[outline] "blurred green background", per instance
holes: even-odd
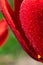
[[[12,54],[12,55],[16,57],[22,53],[22,49],[20,45],[17,40],[13,34],[13,33],[9,28],[9,37],[7,41],[1,49],[0,47],[0,55]],[[14,8],[13,5],[12,0],[8,0],[11,7]],[[0,19],[4,18],[3,17],[2,13],[0,13]]]

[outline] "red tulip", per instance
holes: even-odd
[[[5,20],[5,19],[1,20],[0,21],[0,47],[4,45],[4,44],[7,39],[8,35],[8,31],[7,24]]]
[[[1,3],[0,8],[1,6],[1,10],[5,18],[12,30],[14,34],[23,48],[30,56],[38,61],[39,61],[43,62],[43,0],[21,0],[17,1],[19,0],[13,0],[15,1],[14,4],[15,8],[14,11],[13,11],[7,1],[8,0],[0,0]]]

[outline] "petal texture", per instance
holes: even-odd
[[[30,42],[30,43],[33,47],[37,54],[39,54],[43,59],[43,2],[41,1],[40,3],[40,0],[35,1],[31,0],[30,1],[28,0],[24,0],[21,6],[20,13],[20,18],[22,26],[22,28],[24,31],[27,38]]]
[[[5,18],[12,30],[17,39],[25,51],[33,58],[38,61],[39,61],[43,62],[43,49],[42,51],[43,47],[43,43],[42,45],[43,41],[43,37],[42,32],[39,31],[42,31],[43,27],[42,29],[43,23],[42,24],[43,18],[43,1],[35,0],[34,1],[32,0],[28,1],[30,0],[18,0],[20,1],[16,0],[15,0],[14,4],[15,2],[14,6],[15,4],[15,8],[14,11],[12,11],[7,1],[8,0],[1,0],[1,6],[2,10],[1,8],[3,14]],[[41,58],[38,57],[41,56]],[[40,26],[40,24],[41,24],[41,25]],[[36,30],[37,30],[37,31],[36,32]],[[42,35],[42,36],[41,37],[41,35]],[[40,41],[40,39],[41,39],[41,40]]]

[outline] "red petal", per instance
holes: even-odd
[[[19,14],[20,6],[23,0],[19,0],[18,2],[18,0],[14,0],[14,10],[15,14]]]
[[[8,0],[5,0],[6,4],[6,6],[11,16],[13,16],[13,12],[14,13],[8,2]]]
[[[10,26],[15,35],[22,46],[27,53],[32,57],[37,60],[39,60],[37,57],[38,53],[37,55],[36,49],[34,49],[33,44],[32,46],[29,42],[29,40],[26,35],[24,31],[25,31],[23,27],[23,30],[21,24],[19,17],[19,9],[18,12],[17,11],[16,16],[12,17],[11,18],[10,13],[5,4],[5,1],[0,0],[2,1],[1,8],[2,6],[2,11],[6,19],[6,20]],[[25,17],[27,15],[26,13]],[[15,15],[14,12],[13,14]],[[20,8],[20,7],[19,6],[19,8]],[[23,21],[24,23],[24,20]],[[28,34],[27,33],[27,35],[28,35]]]
[[[25,36],[25,35],[22,29],[20,24],[19,23],[20,27],[16,28],[15,26],[16,26],[13,22],[11,18],[5,5],[5,3],[6,2],[2,1],[2,11],[7,21],[14,33],[18,40],[21,44],[22,46],[29,55],[34,58],[37,59],[37,57],[35,56],[37,56],[33,48],[31,48],[31,44],[30,46],[29,42]],[[14,22],[15,22],[15,21],[14,20]],[[31,51],[30,52],[30,50],[31,50]],[[33,51],[34,51],[34,52],[33,53]]]
[[[21,26],[22,25],[18,25],[20,24],[19,15],[20,6],[23,0],[18,0],[20,1],[16,0],[12,0],[14,1],[14,13],[13,11],[7,1],[8,0],[4,1],[6,2],[6,6],[8,10],[8,13],[9,11],[11,18],[12,16],[13,21],[15,24],[17,28]]]
[[[36,1],[30,0],[31,1],[27,0],[24,0],[21,6],[20,13],[20,18],[22,26],[22,28],[24,31],[27,38],[30,42],[30,46],[31,44],[38,55],[39,54],[43,59],[43,2]]]
[[[0,47],[4,45],[4,44],[7,39],[8,35],[8,31],[7,24],[5,20],[6,19],[4,19],[0,21]]]

